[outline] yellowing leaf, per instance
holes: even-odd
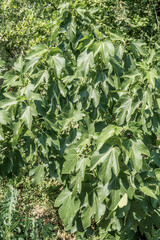
[[[118,204],[119,207],[122,208],[127,205],[128,201],[128,196],[126,192],[120,200]]]

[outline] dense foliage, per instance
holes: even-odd
[[[2,43],[5,51],[11,52],[11,59],[5,63],[6,57],[1,62],[1,77],[4,81],[0,89],[0,133],[1,155],[0,172],[2,176],[15,177],[30,160],[35,164],[29,173],[34,184],[39,184],[48,175],[59,182],[62,190],[55,202],[54,206],[58,208],[59,215],[65,226],[65,230],[76,234],[78,240],[97,235],[100,239],[108,239],[109,235],[116,239],[136,239],[137,233],[141,236],[153,229],[160,228],[160,151],[159,147],[160,125],[160,51],[158,13],[158,1],[141,1],[137,3],[133,1],[88,1],[62,2],[60,6],[57,1],[53,7],[50,3],[37,2],[47,7],[42,9],[33,3],[14,1],[7,2],[21,9],[19,21],[15,26],[12,21],[8,28],[3,28],[4,34]],[[1,8],[8,22],[15,12],[4,2]],[[7,70],[14,60],[14,58],[21,53],[11,68]],[[18,41],[13,36],[19,32]],[[29,23],[24,16],[31,19]]]

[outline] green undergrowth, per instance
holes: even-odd
[[[61,235],[63,231],[63,226],[61,222],[58,217],[56,209],[53,208],[54,196],[57,190],[55,184],[52,184],[46,180],[43,184],[43,186],[34,187],[29,179],[22,180],[18,182],[10,180],[7,184],[4,180],[1,179],[1,192],[0,199],[1,197],[0,210],[0,226],[1,224],[0,233],[0,239],[6,239],[4,240],[15,239],[61,239]],[[52,197],[50,196],[52,192]]]
[[[76,238],[74,236],[69,234],[64,231],[64,226],[58,214],[58,209],[54,207],[54,203],[56,198],[62,189],[62,185],[47,175],[43,181],[37,185],[34,184],[33,179],[29,175],[29,170],[33,168],[34,162],[33,160],[28,162],[24,168],[22,168],[17,176],[13,174],[8,175],[8,177],[0,178],[0,240],[33,240],[64,240],[62,239],[71,240]]]
[[[54,206],[54,202],[56,197],[61,190],[61,186],[55,181],[46,177],[42,184],[34,185],[31,178],[26,176],[26,170],[22,169],[22,170],[19,176],[11,176],[7,178],[1,178],[0,181],[1,188],[0,189],[0,239],[3,240],[8,240],[15,239],[19,240],[26,239],[36,239],[34,240],[42,239],[49,240],[53,239],[57,239],[62,240],[65,235],[65,239],[72,239],[71,236],[64,232],[64,227],[58,215],[57,210]]]

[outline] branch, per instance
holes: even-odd
[[[57,10],[57,7],[53,4],[55,3],[50,3],[50,5],[54,7],[55,10]]]
[[[8,147],[3,147],[5,148],[1,149],[0,154],[6,150],[7,150]]]

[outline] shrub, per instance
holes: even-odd
[[[35,45],[25,57],[20,56],[15,63],[12,70],[8,71],[4,74],[4,82],[1,88],[0,115],[0,123],[2,127],[0,131],[1,151],[1,175],[7,175],[18,174],[19,168],[23,167],[32,158],[37,163],[29,173],[36,185],[43,180],[47,172],[62,185],[62,190],[55,202],[55,207],[59,207],[59,214],[67,230],[73,233],[77,232],[80,239],[90,235],[99,235],[101,239],[106,239],[109,233],[117,239],[134,239],[138,230],[142,234],[151,230],[153,226],[160,227],[160,200],[159,193],[160,169],[159,153],[160,115],[159,108],[160,104],[159,59],[160,46],[158,44],[151,48],[143,41],[138,39],[125,39],[123,34],[110,32],[109,36],[102,32],[92,11],[84,10],[80,4],[75,7],[66,3],[60,6],[59,14],[56,20],[50,45],[41,44]]]

